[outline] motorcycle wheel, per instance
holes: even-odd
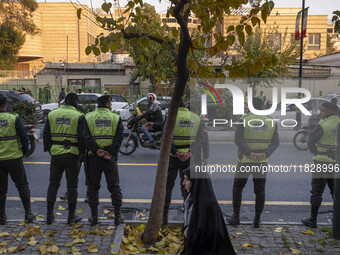
[[[33,135],[29,135],[29,141],[27,154],[24,156],[26,157],[30,156],[35,150],[36,145],[35,143],[35,139]]]
[[[128,134],[124,134],[124,137],[121,145],[119,151],[121,153],[124,155],[129,155],[133,153],[136,149],[138,144],[138,141],[135,136]]]
[[[303,130],[296,133],[293,139],[294,146],[299,150],[307,150],[308,148],[307,143],[308,135],[307,137],[307,132],[304,130]]]

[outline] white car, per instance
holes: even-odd
[[[143,97],[139,99],[134,103],[132,103],[120,109],[115,110],[120,116],[123,121],[125,121],[132,117],[134,113],[134,104],[136,103],[142,112],[148,109],[148,104],[149,104],[146,97]],[[156,101],[155,102],[161,106],[162,110],[162,114],[165,115],[167,114],[168,106],[171,100],[171,97],[158,97]]]
[[[313,115],[317,115],[320,113],[320,109],[323,103],[325,102],[329,102],[330,101],[324,98],[311,98],[308,102],[303,104],[304,107]],[[274,113],[269,116],[273,117],[274,119],[278,119],[281,121],[285,119],[296,119],[296,108],[295,104],[289,104],[291,105],[287,105],[287,112],[285,116],[281,115],[281,105],[279,105]],[[311,116],[307,116],[302,113],[301,116],[301,122],[302,126],[307,124],[310,117]],[[288,123],[291,124],[293,123]]]
[[[97,99],[104,94],[88,93],[77,93],[77,94],[79,98],[80,105],[88,104],[92,104],[96,106],[97,106]],[[128,101],[127,103],[121,96],[117,95],[110,95],[112,98],[112,110],[117,111],[115,110],[120,109],[128,105]],[[42,105],[43,115],[43,121],[46,121],[49,112],[59,107],[59,103],[48,103],[50,104],[46,104]],[[60,104],[62,105],[64,104],[64,100],[62,100]]]

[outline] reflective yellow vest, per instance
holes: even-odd
[[[174,144],[178,152],[189,152],[190,150],[190,145],[195,141],[197,133],[199,128],[200,122],[200,117],[196,114],[183,107],[179,107],[176,121],[173,135],[173,139],[172,143]]]
[[[51,155],[59,155],[69,153],[79,155],[78,141],[77,132],[78,128],[78,124],[79,118],[84,115],[74,107],[69,105],[64,105],[50,112],[48,116],[50,127],[52,146],[50,150]]]
[[[99,147],[103,149],[106,147],[111,146],[114,140],[117,128],[119,121],[119,115],[112,112],[106,108],[97,108],[95,111],[91,112],[86,115],[86,119],[91,135]],[[90,151],[89,154],[93,154]]]
[[[323,131],[323,135],[318,142],[316,146],[317,150],[316,154],[313,158],[313,160],[324,162],[335,162],[335,158],[335,154],[337,142],[337,127],[340,121],[340,118],[336,115],[332,115],[322,120],[320,120],[318,124],[322,127]],[[332,153],[334,156],[330,157]]]
[[[1,114],[0,112],[0,160],[8,160],[15,159],[19,158],[23,156],[23,154],[17,133],[15,127],[15,122],[18,115],[13,113],[6,112],[2,112]]]
[[[253,152],[261,153],[266,151],[271,143],[272,138],[277,124],[273,121],[267,121],[274,118],[267,116],[256,115],[252,113],[250,113],[240,118],[240,122],[244,121],[246,124],[244,128],[244,132],[243,137],[244,141]],[[267,158],[261,161],[254,161],[249,157],[244,154],[238,159],[240,163],[264,163],[268,162],[269,158]]]

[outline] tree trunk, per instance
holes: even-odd
[[[149,218],[142,238],[144,243],[148,244],[152,243],[156,240],[161,226],[163,214],[165,199],[166,186],[170,149],[171,149],[172,137],[178,110],[183,93],[189,77],[189,73],[186,61],[191,45],[191,39],[188,31],[187,24],[181,15],[180,12],[187,0],[181,0],[174,9],[174,15],[181,28],[181,34],[177,57],[176,56],[177,72],[177,77],[174,90],[172,94],[172,97],[164,130],[158,163],[153,196]]]

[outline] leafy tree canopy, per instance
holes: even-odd
[[[336,10],[338,11],[334,11],[333,14],[334,14],[332,18],[332,22],[335,22],[334,29],[336,31],[339,33],[340,33],[340,10]]]

